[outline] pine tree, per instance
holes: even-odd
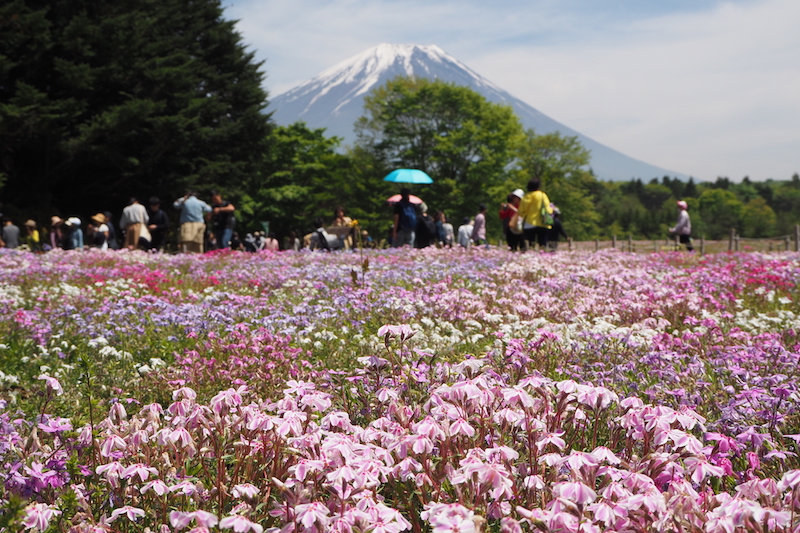
[[[223,20],[219,0],[12,0],[0,6],[0,175],[5,181],[2,192],[7,203],[44,211],[60,207],[65,214],[89,214],[121,205],[126,197],[156,194],[169,198],[180,195],[186,187],[224,186],[228,193],[236,193],[261,157],[270,122],[262,112],[267,98],[260,85],[263,76],[251,53],[246,51],[232,21]]]

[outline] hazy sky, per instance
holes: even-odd
[[[380,43],[436,44],[481,75],[556,120],[634,158],[707,181],[724,175],[738,181],[747,174],[753,180],[788,179],[800,168],[800,0],[529,0],[488,2],[475,0],[225,0],[226,17],[240,20],[237,27],[259,60],[265,60],[266,88],[274,97],[337,63]]]

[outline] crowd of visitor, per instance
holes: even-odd
[[[174,233],[178,252],[201,253],[208,250],[229,249],[253,252],[264,250],[337,250],[377,246],[367,232],[359,229],[342,207],[337,207],[330,225],[321,217],[314,220],[314,230],[300,238],[296,231],[290,231],[281,245],[276,234],[269,231],[246,233],[243,239],[236,230],[236,207],[215,191],[211,192],[208,203],[201,199],[196,191],[189,191],[171,204],[179,213],[178,227]],[[125,248],[133,250],[165,251],[171,224],[157,197],[151,197],[145,206],[136,198],[131,198],[122,212],[118,226],[113,225],[111,212],[100,212],[90,217],[85,227],[81,218],[51,216],[49,228],[40,230],[36,221],[29,219],[19,228],[10,217],[0,216],[0,247],[11,248],[24,246],[33,251],[47,251],[53,249],[78,250],[88,247],[103,250]],[[459,246],[463,248],[487,246],[487,205],[479,204],[475,217],[464,217],[456,232],[442,210],[431,216],[427,205],[407,188],[402,188],[393,207],[392,227],[386,240],[391,247],[411,246],[415,248]],[[561,221],[561,211],[540,188],[539,179],[531,179],[527,185],[527,192],[516,188],[500,206],[498,213],[505,241],[512,252],[537,248],[542,251],[556,251],[561,237],[569,239]],[[678,224],[669,230],[680,237],[680,241],[691,251],[691,225],[686,202],[678,201]]]

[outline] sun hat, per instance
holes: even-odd
[[[98,213],[91,217],[91,220],[97,223],[98,224],[105,224],[106,220],[106,216],[102,213]]]
[[[79,226],[81,225],[81,221],[79,218],[75,217],[70,217],[66,220],[65,225],[70,226]]]
[[[24,223],[24,226],[33,227],[35,228],[37,224],[36,223],[34,220],[30,219]]]
[[[51,225],[55,225],[64,222],[62,221],[64,220],[57,216],[52,216],[51,219]]]
[[[688,205],[685,201],[681,200],[676,202],[678,206],[679,207],[684,210],[686,210],[688,209]]]
[[[519,189],[514,190],[511,194],[521,199],[524,197],[524,193],[523,190],[518,188]]]

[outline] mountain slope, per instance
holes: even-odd
[[[316,77],[274,98],[269,107],[276,122],[285,125],[301,120],[314,128],[325,127],[329,134],[344,138],[346,144],[355,142],[353,124],[364,113],[363,100],[372,88],[380,86],[390,79],[402,75],[436,79],[469,87],[480,93],[490,101],[510,105],[526,128],[532,128],[539,134],[558,132],[566,136],[577,136],[584,146],[591,151],[591,167],[600,179],[621,181],[636,178],[648,179],[666,175],[687,178],[687,176],[636,160],[593,140],[554,120],[485,79],[436,46],[381,44],[323,71]]]

